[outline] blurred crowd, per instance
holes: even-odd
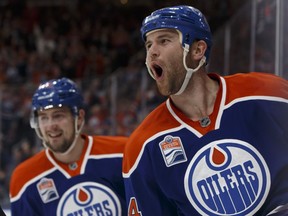
[[[10,175],[17,164],[39,151],[42,147],[40,141],[30,127],[29,120],[32,94],[40,82],[50,79],[65,76],[77,82],[83,92],[87,114],[84,132],[96,134],[123,135],[129,135],[150,110],[164,100],[157,92],[156,87],[146,71],[144,63],[145,54],[139,32],[142,19],[158,6],[159,2],[149,5],[136,5],[128,7],[87,0],[77,4],[77,0],[72,4],[42,6],[26,3],[30,1],[9,1],[0,7],[0,112],[1,116],[0,129],[0,200],[1,206],[9,206],[8,190]],[[211,22],[212,30],[230,16],[237,6],[233,1],[220,1],[204,5],[204,1],[197,1],[195,6],[201,8]]]

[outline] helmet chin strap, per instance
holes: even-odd
[[[70,147],[63,153],[60,153],[60,155],[65,155],[69,154],[74,147],[75,147],[77,140],[84,125],[84,119],[82,122],[79,128],[79,130],[77,126],[78,120],[78,118],[76,118],[75,121],[75,135],[74,140]]]
[[[206,61],[206,57],[204,55],[202,58],[199,63],[199,64],[195,69],[189,68],[187,67],[186,62],[186,57],[189,51],[189,45],[187,44],[186,43],[184,48],[183,55],[183,64],[187,72],[186,71],[186,75],[181,87],[178,92],[177,92],[173,95],[179,95],[183,93],[183,92],[186,88],[193,73],[199,70],[199,68],[203,66],[204,65]]]
[[[145,64],[148,71],[151,77],[155,80],[155,78],[149,66],[148,65],[147,61],[146,60]]]

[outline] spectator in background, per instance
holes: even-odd
[[[87,214],[92,215],[111,215],[116,216],[127,215],[126,208],[124,187],[121,170],[122,170],[122,154],[127,137],[116,136],[91,136],[80,133],[84,124],[85,114],[83,100],[81,93],[74,82],[66,78],[60,78],[47,81],[41,84],[34,94],[32,100],[31,126],[36,132],[42,141],[45,148],[34,156],[21,163],[14,171],[11,178],[10,186],[11,208],[13,216],[49,215],[82,215]]]
[[[217,74],[207,73],[205,65],[208,61],[212,43],[210,28],[205,18],[199,10],[190,6],[179,6],[163,8],[155,11],[144,19],[141,31],[146,49],[146,63],[149,73],[155,79],[159,92],[168,99],[151,112],[131,135],[125,147],[123,166],[123,172],[129,216],[136,215],[187,216],[206,215],[287,215],[288,205],[288,92],[288,81],[271,74],[252,72],[221,77]]]

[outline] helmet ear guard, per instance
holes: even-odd
[[[40,139],[44,139],[43,138],[40,128],[38,120],[38,112],[36,111],[32,111],[30,119],[30,124],[31,128],[33,128],[36,132],[36,133]]]
[[[177,30],[181,33],[180,36],[182,47],[185,48],[185,44],[190,45],[196,40],[204,40],[207,45],[207,49],[205,53],[206,59],[206,63],[208,62],[211,48],[212,44],[212,37],[210,29],[205,17],[199,10],[193,7],[184,5],[179,5],[181,6],[168,7],[157,10],[153,12],[143,20],[141,30],[142,39],[146,42],[146,37],[147,33],[154,30],[168,28]]]

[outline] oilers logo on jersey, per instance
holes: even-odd
[[[212,142],[198,151],[191,161],[186,171],[184,182],[186,195],[193,206],[202,215],[231,215],[235,216],[242,215],[252,215],[257,212],[267,197],[270,187],[270,174],[266,162],[257,150],[253,146],[246,142],[240,140],[230,139],[225,139]]]
[[[76,215],[87,216],[93,215],[97,216],[104,215],[111,215],[120,216],[122,211],[119,199],[113,191],[107,187],[101,184],[93,182],[85,182],[75,185],[66,192],[62,196],[57,209],[57,216],[72,216]]]

